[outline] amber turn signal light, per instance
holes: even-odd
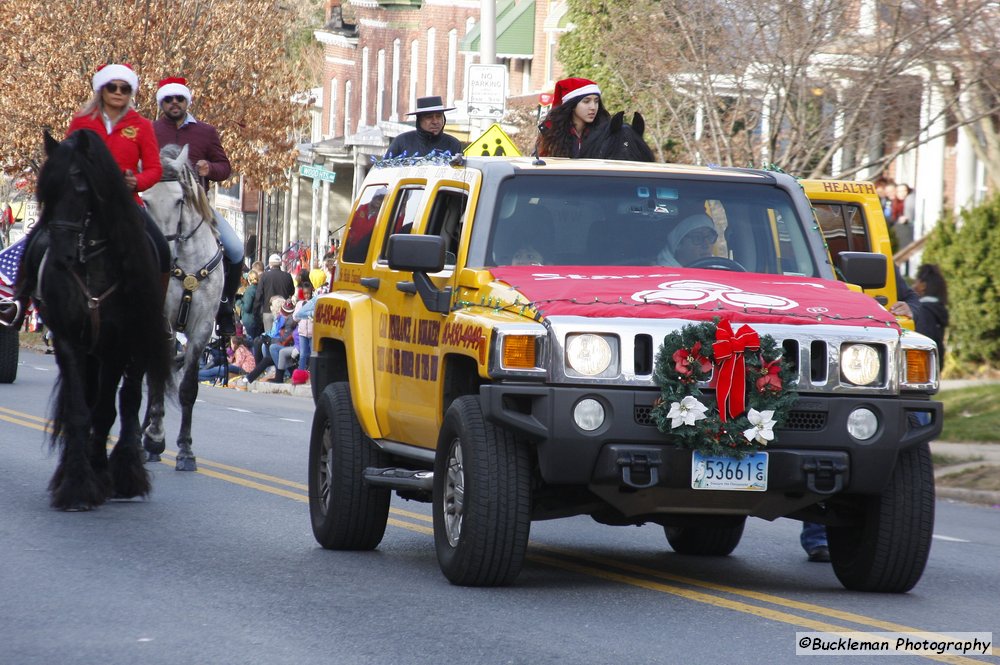
[[[512,369],[536,369],[536,337],[532,335],[512,335],[504,337],[502,355],[503,366]]]
[[[908,349],[906,352],[906,383],[912,384],[921,383],[929,383],[931,380],[931,363],[933,354],[926,350]]]

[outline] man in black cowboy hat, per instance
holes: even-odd
[[[401,133],[393,140],[384,157],[419,156],[426,155],[434,151],[458,154],[464,150],[459,140],[443,131],[446,123],[444,112],[454,110],[454,107],[445,108],[441,96],[418,97],[416,110],[406,115],[416,115],[417,130]]]

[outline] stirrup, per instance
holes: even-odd
[[[16,299],[1,298],[0,301],[0,326],[11,328],[18,328],[23,320],[22,303]]]

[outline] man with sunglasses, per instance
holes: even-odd
[[[163,115],[153,123],[157,139],[161,148],[167,145],[188,146],[188,158],[203,187],[208,191],[209,183],[224,181],[230,177],[232,169],[216,128],[208,123],[196,120],[189,110],[193,96],[185,78],[180,77],[171,77],[160,80],[156,99]],[[232,336],[235,332],[234,305],[236,292],[240,285],[243,269],[243,244],[237,234],[221,215],[215,212],[215,219],[224,252],[225,278],[222,297],[217,317],[217,333],[221,336]]]

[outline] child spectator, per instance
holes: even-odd
[[[221,379],[225,379],[227,373],[233,375],[240,375],[253,371],[256,365],[252,351],[248,348],[246,337],[237,335],[230,339],[230,347],[227,351],[227,363],[218,363],[199,369],[199,381],[211,381],[214,386]]]
[[[295,306],[293,317],[297,322],[298,342],[298,369],[307,370],[310,356],[313,331],[312,307],[305,314],[301,314],[304,308],[314,300],[314,292],[313,283],[306,282],[300,286],[303,297]]]

